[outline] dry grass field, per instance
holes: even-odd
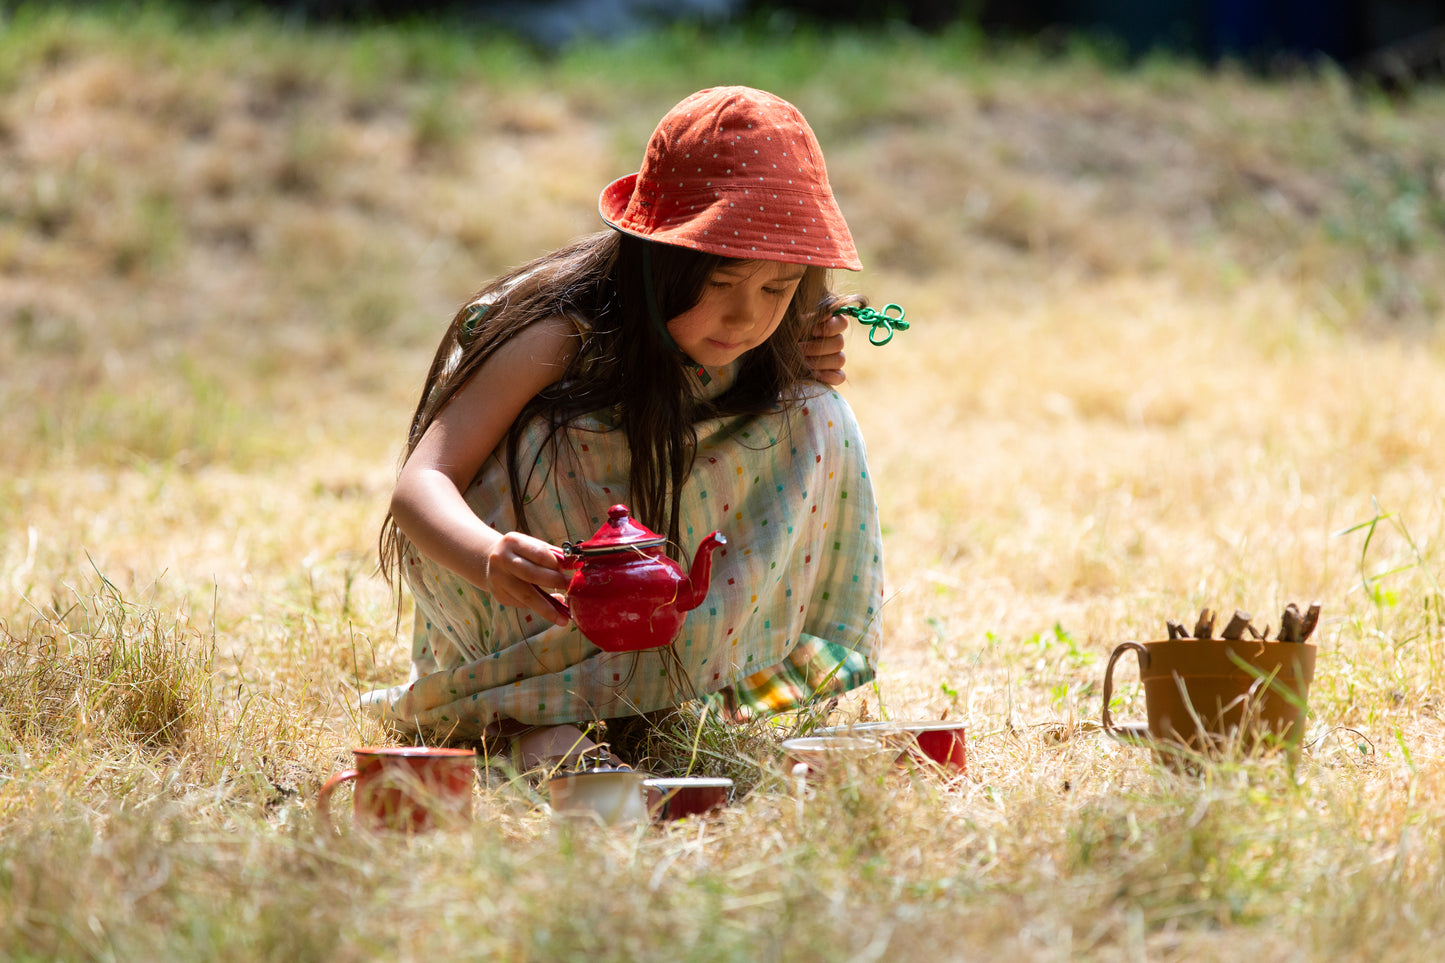
[[[20,960],[940,960],[1424,960],[1445,941],[1445,495],[1445,94],[1430,88],[1390,101],[1327,69],[1275,80],[1156,59],[1124,69],[1092,55],[991,47],[970,36],[669,35],[542,60],[502,41],[444,29],[290,31],[267,21],[185,26],[155,10],[135,15],[0,14],[0,897],[0,958]],[[356,712],[358,692],[405,678],[408,645],[373,550],[407,420],[438,333],[459,302],[493,273],[596,227],[597,189],[635,166],[656,117],[694,88],[733,81],[771,88],[801,106],[817,130],[868,270],[840,284],[907,308],[912,327],[879,350],[852,333],[846,394],[863,424],[882,505],[889,591],[879,683],[836,706],[834,719],[959,717],[969,724],[970,769],[963,779],[837,777],[797,796],[771,751],[788,720],[732,743],[752,791],[718,816],[629,831],[556,828],[533,781],[502,775],[479,783],[472,828],[407,839],[318,826],[315,793],[357,746],[393,738]],[[1098,733],[1104,660],[1122,640],[1163,638],[1165,620],[1242,607],[1273,623],[1289,601],[1323,605],[1305,748],[1293,768],[1277,758],[1230,759],[1183,776]],[[1144,719],[1132,657],[1123,660],[1118,716]]]

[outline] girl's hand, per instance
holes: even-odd
[[[514,531],[502,535],[484,556],[484,583],[481,587],[500,603],[539,614],[560,627],[569,623],[543,596],[543,592],[566,592],[571,577],[561,569],[556,549],[545,541]]]
[[[847,318],[840,315],[833,315],[817,323],[808,339],[800,342],[800,348],[812,371],[812,376],[818,381],[835,386],[844,383],[846,376],[843,371],[845,357],[843,352],[845,332],[848,326]]]

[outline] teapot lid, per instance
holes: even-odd
[[[652,547],[665,544],[666,538],[631,519],[628,507],[618,503],[608,508],[608,519],[591,538],[580,543],[563,543],[564,554],[596,555],[627,549]]]

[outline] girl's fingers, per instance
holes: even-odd
[[[491,554],[489,575],[505,574],[523,582],[534,584],[546,590],[565,591],[571,577],[561,570],[556,549],[545,541],[511,531],[505,535]]]
[[[568,621],[549,600],[548,594],[538,584],[508,575],[498,576],[493,575],[491,595],[501,604],[532,612],[557,625],[566,625]]]
[[[529,604],[533,611],[548,619],[555,625],[564,626],[569,623],[569,618],[560,611],[557,603],[553,596],[543,592],[538,586],[533,586],[534,591]]]
[[[819,357],[841,355],[844,349],[845,343],[844,337],[840,334],[832,336],[812,339],[800,343],[800,347],[805,357]]]
[[[834,315],[817,323],[811,332],[812,337],[800,343],[801,352],[808,363],[813,377],[823,383],[836,386],[847,380],[843,370],[846,359],[844,353],[844,332],[847,326],[847,319],[839,315]]]
[[[842,350],[809,358],[808,365],[816,371],[841,371],[845,365],[846,357]]]
[[[811,372],[812,377],[829,385],[839,385],[847,379],[843,371],[846,360],[842,347],[843,336],[801,343],[802,352]]]
[[[515,574],[547,590],[556,591],[565,591],[570,583],[570,574],[561,570],[558,560],[552,548],[544,543],[538,543],[540,551],[533,547],[526,555],[522,557]]]
[[[514,532],[508,532],[494,547],[488,555],[486,566],[486,590],[500,603],[535,613],[558,625],[567,625],[567,620],[545,597],[546,592],[565,592],[569,582],[569,575],[562,571],[554,548],[541,540]]]
[[[841,353],[844,346],[844,334],[847,329],[847,319],[843,316],[834,314],[818,322],[813,328],[808,339],[801,341],[801,347],[804,355],[808,357]]]
[[[517,577],[524,583],[520,588],[522,595],[521,607],[526,608],[560,626],[568,625],[569,619],[560,612],[548,593],[552,592],[565,593],[570,582],[570,575],[561,570],[556,548],[545,542],[524,536],[519,536],[520,541],[516,548],[519,562],[515,570]]]
[[[847,331],[848,319],[842,315],[834,314],[817,323],[814,328],[812,337],[816,339],[843,335]]]
[[[843,370],[843,358],[841,354],[808,359],[811,377],[826,384],[835,386],[846,382],[846,375]]]

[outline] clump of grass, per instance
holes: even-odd
[[[714,705],[694,701],[674,710],[636,717],[608,720],[604,735],[610,746],[624,761],[657,775],[726,777],[733,780],[736,794],[746,794],[761,782],[770,763],[776,758],[783,733],[774,721],[759,719],[743,722],[730,722],[723,719]]]
[[[728,718],[717,699],[688,702],[675,709],[607,720],[600,735],[623,761],[659,776],[693,776],[732,778],[737,795],[744,795],[776,775],[783,740],[804,735],[829,722],[839,704],[839,698],[811,702],[795,711],[773,717]]]
[[[36,616],[19,632],[0,624],[4,645],[0,655],[0,725],[15,748],[39,749],[80,741],[127,743],[150,749],[185,748],[195,728],[216,711],[212,698],[212,651],[205,643],[153,609],[127,601],[113,583],[105,579],[100,594],[77,598],[62,611],[55,602],[47,615]]]

